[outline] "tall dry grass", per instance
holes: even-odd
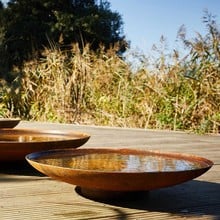
[[[175,51],[169,55],[173,62],[167,61],[162,50],[159,57],[153,63],[141,53],[134,53],[133,58],[138,60],[140,65],[134,71],[128,63],[117,55],[117,47],[106,50],[102,46],[98,52],[91,51],[89,45],[80,50],[77,44],[72,45],[71,49],[65,51],[55,47],[45,49],[44,58],[25,63],[22,73],[11,83],[1,82],[0,97],[0,115],[5,117],[10,116],[18,116],[23,119],[39,121],[49,121],[65,123],[74,123],[129,127],[182,130],[204,133],[219,133],[220,127],[220,55],[219,49],[220,34],[213,24],[209,28],[208,34],[204,37],[198,34],[194,40],[187,40],[182,33],[181,38],[189,53],[184,59]]]

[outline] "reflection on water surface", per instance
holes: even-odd
[[[19,135],[1,134],[0,137],[0,142],[39,142],[50,141],[54,141],[68,139],[63,136],[56,135],[52,135],[44,134],[46,135],[41,134],[25,135]]]
[[[180,171],[197,169],[206,166],[206,164],[197,162],[190,161],[185,159],[171,158],[173,157],[154,155],[131,155],[112,153],[106,153],[102,154],[90,153],[92,154],[81,155],[69,157],[60,158],[56,158],[38,159],[37,162],[51,165],[84,170],[91,170],[107,172],[155,172],[176,171]]]

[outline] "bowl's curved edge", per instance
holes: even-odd
[[[201,160],[206,160],[207,165],[202,168],[193,170],[182,171],[174,172],[167,172],[131,173],[109,172],[97,172],[99,171],[92,172],[88,170],[78,170],[45,164],[38,163],[35,159],[44,155],[44,157],[50,156],[51,153],[55,153],[59,156],[59,152],[64,152],[64,154],[68,152],[84,151],[85,153],[86,148],[82,149],[60,149],[33,153],[26,156],[26,160],[36,169],[53,178],[62,181],[88,189],[94,189],[114,191],[133,191],[150,190],[176,185],[193,179],[203,174],[209,170],[213,166],[213,162],[205,158],[200,157],[192,155],[194,156],[192,157]],[[88,148],[89,152],[93,150],[97,150],[97,148]],[[181,154],[181,156],[192,156],[187,154]],[[170,153],[172,155],[178,155],[180,154]],[[98,149],[99,153],[102,149]],[[127,149],[128,152],[131,149]],[[107,150],[105,148],[102,150]]]
[[[90,139],[91,135],[87,133],[81,132],[65,131],[60,131],[62,135],[66,132],[69,134],[74,134],[75,132],[78,136],[78,138],[69,139],[65,140],[36,142],[0,142],[0,146],[1,150],[0,159],[1,162],[5,162],[18,161],[25,160],[25,156],[32,153],[36,152],[40,152],[53,150],[65,148],[66,149],[71,148],[77,148],[83,145]],[[23,131],[29,130],[27,129],[12,129],[12,132],[15,132],[16,130]],[[0,129],[0,134],[3,132],[9,131],[9,129]],[[49,130],[49,132],[53,133],[53,130]],[[39,130],[30,130],[36,132]],[[55,130],[55,132],[60,132],[56,130]]]

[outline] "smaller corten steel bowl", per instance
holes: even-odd
[[[69,130],[64,131],[58,130],[52,130],[30,129],[18,129],[0,129],[0,161],[3,162],[18,161],[25,160],[25,156],[30,153],[35,152],[55,149],[66,148],[76,148],[82,145],[87,142],[90,137],[90,135],[86,133],[76,132]]]
[[[63,149],[33,153],[26,156],[27,161],[35,168],[39,171],[55,179],[79,186],[81,189],[82,194],[97,196],[98,192],[117,192],[146,191],[174,185],[193,179],[201,175],[211,168],[213,162],[207,159],[200,157],[186,154],[166,153],[155,151],[128,149],[88,148],[80,149]]]
[[[0,129],[2,129],[13,128],[19,124],[21,120],[17,118],[0,118]]]

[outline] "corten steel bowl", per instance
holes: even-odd
[[[33,152],[62,148],[76,148],[82,145],[87,142],[90,137],[89,134],[71,131],[50,130],[30,129],[0,129],[0,161],[6,162],[13,161],[18,161],[25,160],[25,156]]]
[[[4,129],[13,128],[19,124],[21,120],[17,118],[0,118],[0,129]]]
[[[95,197],[100,196],[98,192],[104,193],[109,192],[108,196],[113,192],[146,191],[179,184],[197,177],[201,175],[211,168],[213,162],[207,159],[200,157],[186,154],[166,153],[155,151],[128,149],[88,148],[82,149],[63,149],[33,153],[26,156],[27,161],[35,168],[39,171],[55,179],[79,186],[83,195],[90,197]]]

